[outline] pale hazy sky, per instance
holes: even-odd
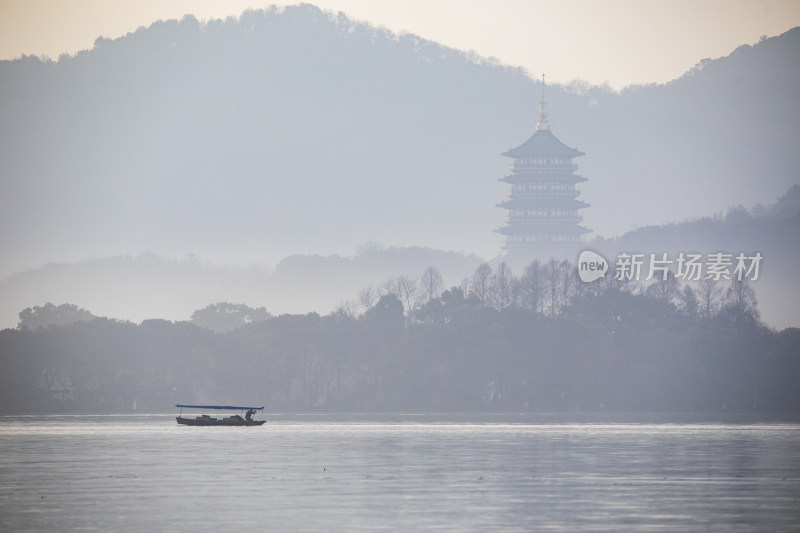
[[[327,11],[342,11],[352,18],[383,26],[397,33],[410,32],[461,50],[473,50],[482,56],[499,58],[505,64],[523,67],[535,78],[546,72],[550,81],[565,83],[577,78],[596,84],[607,82],[616,89],[635,83],[666,82],[683,74],[701,59],[726,56],[739,45],[756,43],[761,35],[774,36],[800,24],[800,0],[382,0],[319,0],[310,2]],[[0,0],[0,59],[10,59],[25,54],[45,55],[56,60],[60,54],[91,48],[98,35],[113,39],[160,19],[175,19],[191,12],[201,21],[238,15],[246,9],[297,3],[277,1],[257,2],[249,0]]]

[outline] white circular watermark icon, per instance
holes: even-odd
[[[580,253],[578,261],[578,270],[579,278],[584,282],[591,282],[603,277],[608,270],[609,266],[607,260],[596,252],[589,250],[585,250]]]

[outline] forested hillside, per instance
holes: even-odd
[[[62,410],[127,411],[136,403],[139,410],[167,410],[176,402],[242,402],[263,404],[270,410],[449,410],[579,411],[800,412],[800,330],[792,328],[777,332],[761,325],[752,287],[746,282],[682,285],[673,278],[648,285],[616,282],[613,277],[591,284],[578,282],[574,265],[555,261],[535,263],[516,276],[505,266],[480,265],[463,286],[444,290],[434,268],[415,285],[399,277],[360,293],[360,308],[342,309],[325,317],[317,314],[273,316],[240,306],[211,306],[195,314],[197,324],[223,324],[228,333],[217,333],[193,323],[150,320],[138,324],[91,317],[75,306],[47,306],[23,311],[20,328],[0,331],[0,405],[6,410]],[[42,327],[48,316],[62,324]],[[232,317],[239,317],[239,328],[230,329]]]

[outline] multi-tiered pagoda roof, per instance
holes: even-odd
[[[524,143],[501,154],[508,157],[518,159],[543,155],[574,157],[583,156],[585,153],[573,148],[569,147],[553,135],[550,129],[537,129],[535,133]]]
[[[497,205],[508,210],[507,225],[497,230],[506,236],[505,248],[508,253],[520,253],[528,257],[542,256],[569,249],[581,241],[581,235],[591,231],[580,225],[582,219],[577,210],[588,207],[587,203],[577,199],[580,193],[574,185],[587,179],[574,173],[578,168],[573,159],[585,154],[563,143],[551,133],[543,84],[536,132],[524,143],[503,153],[514,160],[509,174],[499,180],[511,184],[507,200]]]

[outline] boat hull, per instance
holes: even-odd
[[[263,420],[231,419],[222,419],[222,420],[211,418],[185,418],[177,415],[176,420],[179,425],[200,426],[258,426],[262,425],[267,421]]]

